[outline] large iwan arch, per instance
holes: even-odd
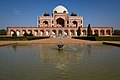
[[[56,21],[58,27],[64,27],[65,26],[65,22],[64,19],[60,18],[59,17]]]

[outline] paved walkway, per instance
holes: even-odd
[[[18,44],[16,42],[12,41],[0,41],[0,46],[10,45],[13,44]]]
[[[8,45],[13,44],[55,44],[59,43],[60,39],[61,38],[51,38],[47,39],[42,39],[38,40],[24,41],[0,41],[0,46]],[[66,44],[73,43],[85,43],[89,44],[93,43],[91,44],[96,43],[101,43],[101,44],[106,41],[95,41],[83,40],[78,39],[66,38],[62,38],[61,41]],[[115,43],[120,45],[120,41],[107,41],[108,42]]]
[[[100,41],[95,41],[81,40],[69,38],[61,38],[62,39],[60,40],[60,38],[48,38],[50,39],[42,39],[38,40],[24,41],[0,41],[0,46],[8,45],[13,44],[33,44],[31,43],[35,44],[34,43],[46,44],[44,43],[49,44],[54,44],[59,43],[59,41],[63,41],[62,42],[66,44],[69,43],[103,43]]]
[[[61,41],[64,43],[103,43],[100,41],[93,41],[85,40],[77,39],[67,38],[63,38],[62,37],[60,41],[60,39],[61,38],[51,38],[49,39],[35,40],[34,40],[30,42],[37,43],[60,43],[58,42]]]

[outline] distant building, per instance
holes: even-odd
[[[8,31],[7,35],[10,36],[14,33],[14,30],[17,34],[17,36],[23,36],[25,32],[29,34],[30,33],[31,33],[35,36],[48,36],[57,37],[61,36],[64,37],[68,37],[77,36],[77,30],[79,26],[81,30],[81,35],[79,36],[87,36],[87,27],[83,27],[83,18],[82,16],[78,16],[75,12],[72,12],[70,16],[69,15],[68,11],[64,6],[60,5],[58,6],[53,9],[52,15],[51,17],[49,13],[47,13],[47,12],[42,15],[44,16],[38,16],[37,25],[37,27],[7,27],[7,31]],[[113,28],[111,27],[91,27],[92,32],[93,36],[94,34],[98,34],[100,36],[112,36],[112,32]]]

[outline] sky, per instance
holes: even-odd
[[[30,27],[35,26],[33,27],[37,26],[37,18],[38,16],[42,16],[45,12],[47,12],[51,15],[53,10],[56,6],[60,5],[60,4],[67,8],[69,15],[73,12],[76,12],[78,16],[83,16],[83,26],[87,27],[89,23],[90,24],[92,25],[90,26],[103,27],[105,26],[112,27],[115,29],[120,29],[120,0],[0,0],[0,29],[5,29],[9,26],[20,27],[28,26]]]

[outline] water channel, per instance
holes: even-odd
[[[120,47],[111,46],[100,44],[65,44],[64,49],[59,51],[58,50],[56,44],[27,44],[23,45],[17,45],[1,46],[0,49],[0,80],[120,80]]]

